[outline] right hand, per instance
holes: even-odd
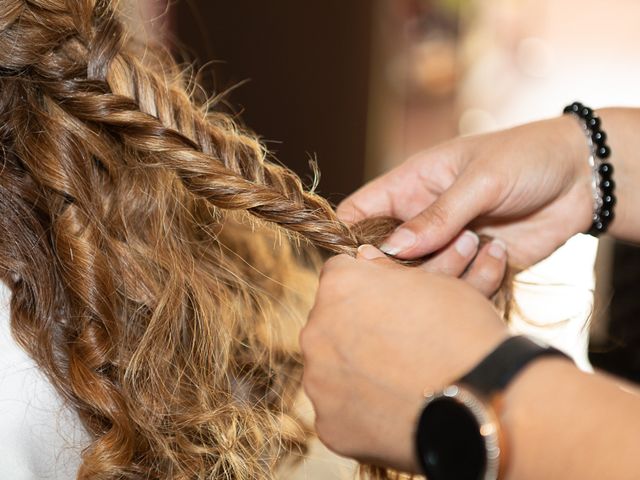
[[[592,208],[591,171],[588,161],[587,142],[575,118],[564,116],[557,118],[528,124],[507,130],[478,136],[459,138],[416,155],[400,166],[367,184],[342,202],[337,213],[347,223],[378,215],[390,215],[406,222],[383,244],[383,250],[400,258],[415,258],[434,252],[448,243],[466,227],[503,240],[507,244],[510,260],[513,265],[524,268],[545,258],[575,234],[586,231],[591,226]],[[404,249],[399,242],[403,239],[405,244]]]

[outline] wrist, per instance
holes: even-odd
[[[591,169],[588,162],[590,151],[583,128],[577,120],[573,117],[565,114],[554,119],[555,123],[554,127],[560,136],[559,143],[563,147],[562,150],[564,158],[570,165],[575,179],[580,179],[588,184],[591,176]]]
[[[490,479],[503,478],[505,467],[509,462],[510,438],[500,419],[504,417],[503,410],[504,399],[511,385],[516,381],[533,365],[550,357],[566,357],[562,352],[522,336],[514,336],[505,340],[470,371],[456,382],[428,395],[426,404],[420,415],[416,435],[417,456],[421,463],[422,471],[430,478],[437,480],[476,478]]]
[[[581,374],[569,359],[560,357],[541,358],[527,366],[505,391],[502,399],[499,420],[505,435],[509,440],[509,462],[503,476],[504,480],[526,478],[528,473],[536,470],[532,468],[540,460],[537,450],[530,448],[530,432],[540,430],[540,421],[543,417],[551,428],[556,428],[558,424],[562,424],[562,417],[553,421],[554,410],[553,404],[562,389],[554,386],[570,385],[577,374]],[[552,440],[554,432],[550,430],[542,435],[548,441]]]
[[[605,108],[597,111],[607,132],[609,145],[611,146],[611,156],[609,160],[615,170],[614,179],[616,183],[616,193],[617,201],[615,209],[616,216],[610,225],[609,232],[612,236],[623,240],[640,241],[640,225],[637,208],[640,197],[638,193],[640,185],[640,171],[636,160],[637,154],[637,126],[640,121],[640,111],[636,109],[620,108]]]
[[[583,128],[578,120],[569,115],[563,115],[553,120],[555,124],[553,126],[558,135],[557,144],[561,146],[562,158],[558,161],[566,161],[569,166],[568,173],[571,179],[568,184],[567,200],[575,205],[575,214],[571,217],[575,219],[575,223],[570,234],[585,233],[591,226],[593,217],[593,189],[592,185],[593,173],[589,162],[590,152],[589,144]]]

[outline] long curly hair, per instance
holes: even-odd
[[[64,400],[76,411],[92,440],[82,455],[78,479],[271,479],[281,459],[291,452],[303,452],[308,432],[295,414],[294,403],[300,390],[301,362],[296,340],[313,292],[320,251],[352,254],[360,243],[377,243],[398,224],[383,218],[352,227],[338,221],[330,203],[305,188],[295,174],[267,158],[267,153],[255,136],[239,127],[228,115],[215,111],[207,101],[197,101],[188,78],[166,52],[128,34],[113,0],[3,0],[0,4],[0,236],[0,277],[12,290],[11,317],[13,335],[46,374]]]

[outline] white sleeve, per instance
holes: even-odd
[[[80,453],[87,442],[88,437],[81,425],[75,411],[64,406],[60,397],[32,359],[20,348],[11,335],[9,320],[9,302],[11,293],[5,284],[0,281],[0,477],[15,480],[67,480],[75,478],[80,461]]]

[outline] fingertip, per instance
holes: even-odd
[[[372,245],[368,244],[365,244],[358,247],[357,252],[357,258],[362,259],[371,260],[379,258],[386,258],[385,254],[381,251]]]
[[[395,256],[405,254],[415,246],[418,240],[418,236],[409,228],[405,226],[401,226],[381,245],[380,250],[388,255]]]
[[[380,250],[388,255],[401,259],[409,260],[419,258],[432,253],[445,246],[451,241],[451,238],[441,241],[434,235],[430,232],[428,235],[421,229],[419,234],[408,222],[396,230],[380,247]]]
[[[507,252],[507,247],[504,241],[498,238],[494,238],[490,243],[487,253],[492,257],[498,260],[502,261],[506,260]]]
[[[503,281],[507,266],[507,255],[506,244],[501,239],[494,239],[482,248],[465,276],[465,280],[484,295],[490,298],[499,288]]]
[[[353,257],[349,255],[345,254],[341,254],[330,257],[328,260],[327,259],[320,270],[320,280],[329,272],[333,270],[349,263],[355,261]]]
[[[455,249],[462,258],[468,259],[475,255],[478,251],[480,240],[478,236],[475,232],[469,230],[465,230],[457,239],[454,244]]]

